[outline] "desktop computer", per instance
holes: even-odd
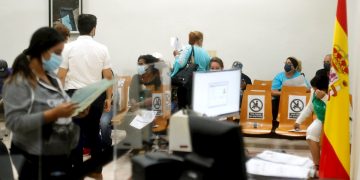
[[[195,72],[193,78],[193,84],[192,107],[194,111],[207,116],[220,116],[233,113],[239,112],[239,106],[241,74],[241,69],[232,69],[230,70],[206,72]]]

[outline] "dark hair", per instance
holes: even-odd
[[[97,17],[91,14],[80,14],[78,18],[78,28],[80,35],[86,35],[90,34],[90,33],[95,26],[96,28],[97,22]]]
[[[203,39],[203,34],[201,32],[197,31],[192,31],[194,32],[190,32],[189,35],[189,44],[192,45],[193,45],[198,41]]]
[[[30,43],[27,49],[26,49],[19,55],[15,58],[12,68],[12,72],[13,70],[10,80],[11,80],[13,76],[15,76],[18,74],[22,75],[26,78],[30,78],[30,79],[34,78],[32,71],[29,66],[30,62],[30,59],[35,58],[42,63],[41,61],[42,57],[42,53],[45,52],[51,48],[59,43],[63,42],[64,40],[63,36],[58,33],[55,29],[47,27],[43,27],[34,32],[34,33],[31,38]]]
[[[289,59],[294,67],[296,70],[298,66],[298,60],[294,57],[290,57],[286,58]]]
[[[138,61],[138,63],[140,59],[144,59],[145,60],[145,64],[150,64],[154,63],[159,62],[159,59],[151,55],[141,55],[140,57],[139,55]]]
[[[326,92],[328,91],[329,81],[329,77],[326,75],[317,75],[312,78],[310,82],[311,86],[316,88],[320,90],[322,90]]]
[[[223,70],[224,66],[223,63],[222,59],[221,59],[217,57],[212,57],[209,63],[209,66],[211,66],[211,63],[214,62],[218,63]]]

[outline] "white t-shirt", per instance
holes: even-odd
[[[86,35],[82,35],[77,38],[77,40],[66,44],[62,54],[63,58],[63,61],[60,67],[68,70],[64,88],[67,90],[70,89],[78,89],[84,87],[88,85],[96,82],[102,79],[102,70],[111,68],[110,61],[110,56],[107,47],[97,42],[90,36]]]

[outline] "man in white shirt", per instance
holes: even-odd
[[[58,75],[64,86],[70,96],[78,89],[99,81],[103,78],[112,79],[112,76],[109,53],[107,47],[95,41],[93,38],[96,28],[97,20],[96,16],[89,14],[81,14],[78,18],[78,28],[80,35],[77,40],[66,44],[62,54],[63,56],[63,61],[59,68]],[[106,98],[105,93],[102,95],[90,105],[89,113],[86,117],[79,119],[74,119],[75,122],[80,125],[82,133],[78,147],[73,154],[73,162],[74,166],[81,166],[82,162],[82,149],[85,145],[90,148],[90,153],[92,158],[97,158],[101,150],[101,143],[99,135],[99,124],[101,115],[103,111],[108,112],[110,111],[111,105],[112,90],[110,87],[106,92]],[[101,175],[101,167],[95,171]]]

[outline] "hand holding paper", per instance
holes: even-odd
[[[72,116],[74,116],[78,115],[78,113],[83,111],[93,102],[108,88],[115,83],[115,80],[111,80],[103,79],[102,80],[93,84],[87,86],[83,88],[79,89],[75,92],[71,98],[71,102],[76,103],[78,104],[79,108],[76,109]]]
[[[170,40],[170,44],[175,50],[180,51],[181,47],[178,37],[171,37]]]

